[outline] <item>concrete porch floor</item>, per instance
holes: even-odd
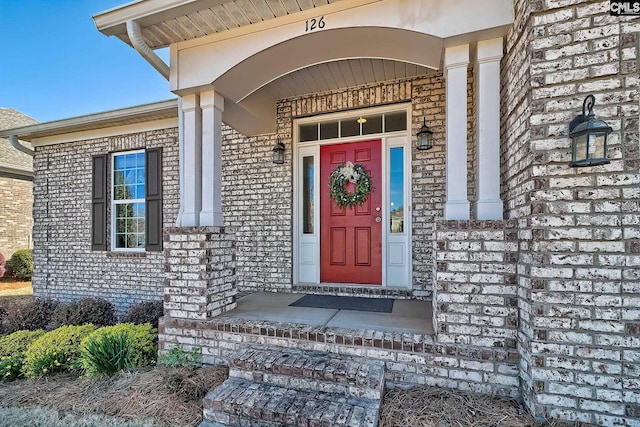
[[[305,295],[298,293],[284,293],[256,292],[238,299],[236,309],[217,316],[217,319],[234,319],[267,321],[302,324],[313,326],[331,328],[346,328],[430,335],[434,334],[432,323],[432,303],[427,301],[407,300],[395,300],[392,313],[383,313],[319,308],[295,307],[288,306]]]

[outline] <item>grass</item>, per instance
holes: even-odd
[[[33,293],[31,281],[23,281],[15,279],[9,278],[0,278],[0,296],[28,295],[30,295]]]

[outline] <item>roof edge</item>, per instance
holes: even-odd
[[[8,129],[0,130],[0,137],[8,137],[12,135],[17,136],[20,140],[30,141],[41,136],[47,136],[68,133],[76,131],[80,128],[87,129],[96,129],[104,127],[115,126],[127,119],[134,119],[138,122],[142,122],[146,119],[155,120],[160,116],[166,116],[166,118],[177,117],[178,99],[168,100],[108,111],[69,118]]]

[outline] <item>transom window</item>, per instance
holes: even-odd
[[[299,142],[305,142],[350,137],[399,131],[405,131],[407,128],[407,115],[406,111],[395,111],[381,114],[365,115],[358,117],[352,117],[343,119],[309,123],[299,125]]]
[[[145,251],[145,177],[146,170],[144,150],[113,154],[112,181],[112,249],[124,251]]]

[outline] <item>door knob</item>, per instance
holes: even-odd
[[[383,219],[379,216],[375,218],[375,221],[378,223],[380,223],[382,220]]]

